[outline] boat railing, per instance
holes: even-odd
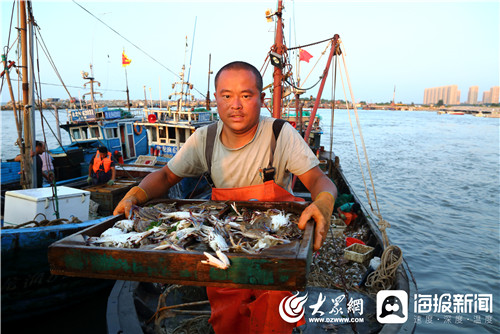
[[[193,107],[189,109],[183,110],[178,110],[170,108],[166,109],[147,108],[143,109],[144,114],[148,120],[152,119],[150,115],[154,115],[155,121],[162,122],[185,123],[190,123],[211,122],[217,120],[217,113],[212,111],[202,110],[198,110]]]

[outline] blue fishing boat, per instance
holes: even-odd
[[[143,109],[143,121],[136,122],[134,126],[146,129],[147,135],[147,146],[149,151],[150,161],[150,165],[154,163],[161,165],[166,164],[177,152],[184,144],[191,135],[195,132],[197,128],[210,124],[218,120],[218,115],[216,111],[205,109],[207,108],[195,108],[192,103],[194,97],[192,93],[193,85],[184,79],[185,65],[183,65],[180,74],[180,80],[172,84],[173,92],[169,97],[169,101],[166,107],[152,108],[147,107]],[[193,195],[205,192],[210,189],[205,179],[201,178],[184,178],[176,188],[177,195],[176,198],[187,198]],[[126,171],[135,167],[129,166],[123,166]],[[200,197],[209,197],[209,194]]]
[[[79,301],[86,296],[110,286],[114,282],[107,280],[86,279],[55,276],[50,274],[47,256],[48,246],[52,243],[76,232],[105,220],[105,218],[52,226],[26,228],[18,229],[3,229],[1,234],[2,286],[1,284],[2,322],[13,321],[58,309]]]
[[[299,131],[320,160],[320,168],[335,184],[339,194],[334,206],[339,207],[347,202],[358,203],[360,208],[354,221],[344,222],[341,215],[332,215],[332,223],[322,247],[316,254],[310,256],[306,267],[307,281],[298,299],[299,290],[293,299],[296,304],[282,314],[281,305],[289,301],[282,299],[279,313],[284,320],[287,315],[301,315],[288,322],[294,322],[305,316],[306,323],[294,331],[305,333],[317,333],[330,330],[340,333],[413,333],[416,324],[412,321],[379,322],[378,319],[392,313],[389,306],[397,303],[388,297],[382,304],[382,315],[378,310],[374,296],[380,290],[400,290],[402,295],[410,296],[415,292],[416,284],[411,278],[411,271],[404,261],[401,250],[397,246],[389,244],[382,216],[371,208],[372,214],[362,203],[345,177],[338,157],[331,150],[327,151],[320,144],[321,131],[316,114],[330,66],[342,56],[339,35],[329,39],[330,54],[324,69],[320,87],[308,121],[302,120],[300,96],[303,92],[293,85],[299,86],[293,78],[290,50],[297,48],[286,48],[283,44],[282,0],[278,0],[278,9],[273,13],[267,12],[268,19],[275,22],[275,41],[268,58],[274,66],[274,83],[266,87],[273,87],[273,117],[287,120]],[[152,283],[154,274],[149,277],[134,277],[135,281],[129,281],[131,274],[125,267],[122,272],[113,267],[112,277],[123,280],[116,283],[108,299],[107,322],[109,333],[214,332],[208,321],[212,313],[205,289],[190,285],[202,285],[187,278],[168,282],[168,278],[160,277],[161,283],[173,283],[167,284]],[[226,280],[223,286],[234,287],[236,283],[257,284],[258,277],[265,269],[259,266],[248,279],[242,271],[228,269],[220,276],[210,274],[211,283]],[[295,89],[296,115],[284,115],[282,94],[286,84]],[[293,187],[294,194],[310,202],[312,196],[298,180]],[[108,271],[77,268],[72,272],[93,277]],[[405,309],[408,317],[409,303],[396,298],[399,311]],[[137,261],[144,267],[155,271],[154,260]],[[183,277],[198,277],[199,272],[197,267],[191,273],[187,272]],[[347,244],[347,240],[358,237],[362,243]],[[140,259],[130,253],[128,259]],[[63,240],[50,248],[63,245]],[[234,255],[235,264],[241,257]],[[310,305],[303,306],[309,297]],[[360,308],[352,307],[354,301]],[[152,268],[146,267],[151,262]],[[323,311],[317,312],[324,305]],[[334,110],[332,103],[332,120]]]
[[[8,69],[4,72],[7,85],[11,94],[18,133],[17,143],[21,149],[21,162],[7,161],[1,163],[2,188],[1,271],[2,288],[1,293],[2,314],[1,323],[23,318],[61,308],[95,292],[110,286],[111,281],[100,280],[65,278],[51,275],[47,259],[48,246],[55,241],[102,221],[102,219],[89,219],[88,214],[90,191],[58,186],[62,184],[86,185],[89,162],[99,146],[105,146],[112,152],[119,152],[130,161],[138,156],[147,152],[146,132],[134,129],[134,123],[141,119],[126,111],[97,106],[92,96],[91,107],[71,111],[68,122],[62,126],[70,133],[71,144],[59,147],[51,152],[54,158],[54,162],[57,184],[50,187],[37,188],[35,160],[30,153],[35,148],[34,127],[33,129],[35,108],[42,103],[35,100],[34,80],[27,81],[36,70],[31,66],[36,63],[29,56],[27,38],[33,39],[36,33],[31,3],[27,1],[19,1],[17,5],[20,25],[20,53],[23,59],[22,70],[18,72],[23,84],[23,94],[16,103]],[[33,209],[41,213],[29,214],[29,219],[22,216]],[[5,217],[3,211],[6,201],[10,201],[7,210]],[[10,54],[4,54],[1,58],[5,64]],[[76,193],[68,196],[64,195],[66,191]],[[74,217],[77,211],[81,212],[80,217]],[[91,79],[86,74],[85,79]]]

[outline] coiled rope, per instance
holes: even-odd
[[[402,251],[398,246],[394,245],[389,245],[384,251],[381,258],[381,262],[378,268],[368,276],[365,285],[375,291],[385,290],[390,289],[393,285],[395,280],[396,274],[397,269],[403,260]]]
[[[22,227],[28,227],[26,226],[33,224],[35,228],[36,227],[51,226],[65,224],[74,224],[83,222],[76,217],[73,217],[69,220],[65,218],[56,219],[52,220],[48,220],[44,214],[42,213],[38,213],[33,219],[33,220],[14,226],[5,226],[1,228],[4,229],[18,229]],[[44,219],[40,221],[35,220],[39,216],[43,216]]]

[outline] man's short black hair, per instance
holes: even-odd
[[[36,147],[43,147],[43,143],[44,144],[42,141],[38,141],[37,139],[36,143]]]
[[[104,154],[108,153],[108,151],[106,147],[104,146],[102,146],[98,148],[98,150],[100,153],[104,153]]]
[[[217,73],[215,77],[215,86],[217,90],[217,85],[218,79],[221,73],[225,70],[248,70],[252,72],[255,76],[256,80],[256,85],[259,92],[260,93],[262,92],[263,84],[263,80],[259,70],[252,65],[248,63],[241,61],[236,61],[229,63],[222,67]]]

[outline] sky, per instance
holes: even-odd
[[[80,1],[51,1],[35,0],[32,6],[39,32],[64,82],[73,96],[78,97],[87,92],[80,71],[90,72],[92,62],[94,76],[102,85],[96,89],[103,93],[102,100],[126,99],[126,76],[120,60],[123,49],[132,62],[126,69],[128,85],[131,99],[143,99],[146,91],[147,98],[167,100],[183,64],[186,64],[186,75],[195,88],[195,98],[203,98],[209,89],[212,100],[214,88],[213,80],[218,69],[227,63],[236,60],[244,60],[261,69],[274,40],[275,24],[266,22],[265,9],[276,9],[277,1]],[[348,74],[355,100],[371,103],[392,101],[395,86],[395,102],[419,104],[423,102],[424,88],[458,84],[462,102],[466,100],[470,86],[479,86],[479,101],[484,91],[499,85],[499,28],[500,6],[498,1],[386,1],[284,1],[285,39],[288,47],[301,46],[331,38],[335,33],[341,37]],[[309,62],[300,62],[300,75],[303,80],[310,73],[303,87],[310,87],[319,80],[327,61],[329,50],[321,56],[327,46],[323,44],[303,48],[314,56]],[[68,96],[43,52],[38,48],[39,64],[43,98],[56,97],[66,99]],[[2,47],[7,45],[13,1],[0,0]],[[330,100],[333,90],[330,72],[322,97]],[[345,99],[339,73],[335,98]],[[270,65],[264,74],[264,86],[272,82],[272,70]],[[10,100],[7,88],[2,88],[2,103]],[[213,73],[208,87],[209,54]],[[306,96],[317,95],[318,86],[307,91]],[[15,29],[11,34],[9,43],[14,45]],[[17,57],[12,50],[7,59],[13,60]],[[112,30],[96,19],[96,17],[106,23]],[[294,72],[299,71],[293,59]]]

